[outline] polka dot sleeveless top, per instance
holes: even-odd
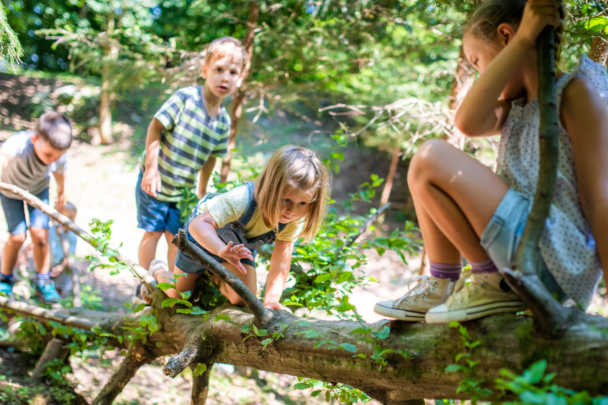
[[[543,258],[549,270],[560,286],[569,297],[586,308],[590,303],[602,273],[601,265],[590,226],[584,216],[579,196],[572,143],[566,129],[559,123],[559,162],[557,182],[553,202],[539,246]],[[534,100],[525,105],[525,98],[513,102],[502,132],[497,159],[497,174],[507,182],[515,191],[533,197],[535,193],[538,179],[540,153],[538,140],[540,123],[540,116],[538,100]],[[608,76],[604,67],[583,56],[579,63],[579,67],[561,78],[557,84],[557,102],[559,107],[564,88],[576,77],[583,77],[592,82],[604,101],[608,103]]]

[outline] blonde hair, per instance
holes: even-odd
[[[216,54],[218,50],[228,45],[234,46],[237,50],[241,52],[242,60],[242,67],[248,66],[249,60],[249,55],[247,51],[243,46],[241,42],[234,38],[230,36],[226,36],[213,40],[207,47],[205,57],[205,64],[208,65],[211,61],[212,57]]]
[[[478,38],[493,42],[497,35],[499,26],[504,23],[511,25],[517,31],[521,22],[526,4],[528,0],[485,0],[476,10],[468,21],[463,37],[469,34],[473,34]],[[559,62],[562,38],[565,27],[563,20],[565,17],[565,9],[560,2],[560,16],[562,20],[561,24],[555,31],[555,41],[556,51],[555,56],[556,62]]]
[[[272,226],[278,229],[281,201],[287,187],[305,191],[314,192],[314,196],[304,220],[304,226],[300,235],[307,242],[314,238],[319,230],[326,213],[326,205],[330,195],[330,177],[325,167],[310,149],[289,145],[281,148],[274,152],[255,183],[255,199],[265,218],[270,222]]]

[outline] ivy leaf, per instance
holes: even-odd
[[[339,347],[349,352],[353,353],[357,353],[357,349],[355,345],[348,343],[342,343]]]
[[[229,322],[231,321],[231,317],[225,314],[217,314],[215,318],[215,322],[218,322],[223,320]]]
[[[388,337],[390,333],[390,329],[389,327],[385,325],[381,330],[376,332],[372,332],[372,336],[373,336],[378,339],[383,340],[384,340]]]
[[[298,390],[302,390],[307,389],[312,387],[312,385],[307,383],[298,383],[293,386],[293,389]]]
[[[168,283],[165,282],[158,284],[157,287],[164,291],[168,290],[169,289],[175,289],[175,285],[171,283]]]
[[[199,376],[206,372],[207,368],[206,364],[200,363],[198,363],[193,371],[192,375],[195,377]]]
[[[305,338],[318,338],[323,336],[318,332],[316,330],[310,329],[303,332],[294,333],[294,335],[304,335]]]
[[[161,308],[170,307],[176,304],[181,304],[191,308],[193,306],[190,302],[183,300],[175,298],[168,298],[162,301]]]
[[[332,278],[332,274],[330,273],[326,273],[328,274],[323,274],[316,277],[314,281],[316,283],[322,283]]]
[[[261,342],[263,346],[263,350],[264,349],[270,344],[274,341],[273,340],[272,338],[267,338],[269,339],[266,339]]]
[[[352,272],[345,272],[341,274],[336,281],[337,284],[343,283],[344,282],[351,278]]]
[[[455,364],[450,364],[452,365],[448,365],[445,370],[446,373],[453,372],[461,371],[466,372],[470,369],[469,368],[464,366]]]

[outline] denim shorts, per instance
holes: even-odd
[[[29,226],[47,229],[49,228],[49,217],[41,211],[27,204],[22,200],[9,198],[0,193],[0,198],[6,219],[9,232],[14,235],[26,234],[27,227],[24,204],[26,204],[29,212]],[[47,188],[35,196],[41,200],[48,205],[49,202],[49,189]]]
[[[178,230],[184,225],[180,221],[181,213],[175,202],[171,202],[161,201],[156,198],[151,196],[143,191],[141,187],[143,171],[140,171],[137,182],[136,189],[136,200],[138,227],[148,232],[163,232],[167,231],[173,235],[177,234]]]
[[[207,272],[207,268],[195,260],[190,256],[179,249],[175,261],[175,265],[181,270],[187,273],[194,274],[204,274]],[[190,222],[189,220],[186,224],[186,233],[188,240],[192,242],[220,263],[226,262],[226,260],[209,252],[198,243],[191,235],[187,228]],[[247,258],[239,260],[242,264],[251,266],[256,269],[255,260],[257,253],[255,249],[252,251],[253,261]]]
[[[492,218],[482,234],[480,243],[499,270],[506,268],[513,268],[516,251],[533,203],[533,199],[510,188],[507,193],[499,205]],[[563,290],[559,286],[543,260],[538,276],[548,290],[558,299],[562,301],[566,300],[567,296]]]

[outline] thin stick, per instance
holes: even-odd
[[[62,214],[30,193],[16,186],[6,183],[0,182],[0,190],[8,191],[22,198],[27,203],[33,207],[38,209],[50,217],[57,222],[66,227],[94,248],[98,248],[98,245],[94,237],[77,225],[66,216]],[[128,258],[119,253],[117,256],[114,256],[117,260],[125,263],[136,277],[143,281],[146,286],[150,289],[157,284],[156,280],[149,274],[147,270],[137,264]]]
[[[252,312],[256,319],[261,325],[265,324],[270,313],[253,293],[241,280],[201,249],[187,239],[186,233],[180,229],[172,242],[176,246],[221,279],[234,290],[237,295],[244,301],[246,305]]]
[[[391,203],[386,203],[374,214],[360,227],[358,233],[354,235],[346,242],[345,247],[349,247],[353,245],[357,241],[359,237],[365,233],[370,226],[390,208]]]
[[[80,296],[80,281],[78,272],[73,259],[70,255],[70,248],[68,239],[67,234],[64,229],[60,224],[56,224],[56,230],[58,231],[62,247],[64,254],[64,259],[66,262],[66,269],[63,271],[68,271],[71,277],[72,281],[73,302],[73,306],[77,308],[82,306]]]

